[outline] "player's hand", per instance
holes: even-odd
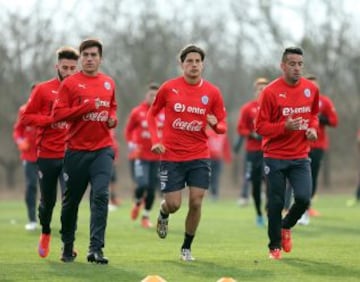
[[[100,107],[101,103],[100,98],[97,98],[94,100],[95,104],[95,108],[98,109]]]
[[[165,151],[166,150],[163,144],[159,143],[158,143],[154,145],[153,145],[151,149],[151,151],[157,154],[163,154]]]
[[[287,120],[285,122],[285,128],[289,130],[299,130],[301,126],[302,122],[302,117],[298,117],[293,119],[290,115]]]
[[[214,126],[218,123],[218,121],[215,115],[209,114],[207,116],[207,123],[211,126],[213,127]]]
[[[107,125],[109,128],[113,128],[114,127],[116,123],[115,119],[114,119],[110,117],[110,119],[109,117],[107,121]]]
[[[23,152],[29,150],[30,146],[28,141],[26,139],[22,139],[17,141],[18,150]]]
[[[315,141],[317,138],[317,132],[315,128],[309,128],[305,131],[305,135],[307,139],[311,141]]]

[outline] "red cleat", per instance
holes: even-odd
[[[286,252],[290,252],[292,248],[292,244],[291,231],[290,229],[281,229],[281,235],[282,239],[281,241],[282,249]]]
[[[270,259],[279,260],[281,259],[281,250],[279,249],[270,249],[269,252],[269,257]]]
[[[137,204],[135,203],[131,211],[131,215],[130,215],[132,220],[136,220],[137,219],[141,208],[141,204]]]
[[[48,256],[49,252],[49,248],[51,237],[51,235],[49,234],[42,233],[40,236],[38,248],[38,253],[40,257],[44,258]]]

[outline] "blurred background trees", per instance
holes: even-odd
[[[223,93],[229,116],[229,136],[234,139],[239,107],[252,97],[252,83],[256,76],[266,76],[274,80],[280,73],[279,65],[282,50],[288,46],[300,46],[305,50],[305,71],[319,76],[322,91],[332,98],[339,113],[340,121],[339,129],[330,129],[331,142],[330,157],[327,163],[327,171],[333,171],[331,179],[337,184],[342,183],[348,187],[356,178],[355,137],[359,122],[360,96],[360,56],[358,51],[359,39],[355,14],[347,8],[350,1],[330,0],[302,1],[289,5],[294,1],[256,0],[229,0],[221,2],[184,0],[180,1],[140,0],[135,2],[127,0],[84,1],[54,1],[51,6],[45,1],[38,0],[26,10],[18,11],[5,6],[1,7],[0,18],[2,29],[0,36],[0,104],[1,129],[0,158],[0,187],[14,187],[17,178],[23,178],[18,153],[12,139],[12,130],[19,106],[27,101],[32,83],[54,77],[55,52],[58,47],[65,45],[78,46],[80,41],[87,37],[100,38],[104,44],[104,61],[102,70],[116,79],[120,122],[118,129],[118,137],[123,143],[123,127],[130,109],[143,99],[146,85],[151,81],[161,82],[179,73],[176,59],[180,48],[189,43],[199,43],[207,52],[205,77],[219,86]],[[121,159],[126,163],[126,144],[121,144]],[[127,165],[121,165],[121,177],[128,177]],[[329,183],[330,173],[326,177]]]

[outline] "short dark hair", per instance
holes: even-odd
[[[317,77],[316,76],[312,74],[309,74],[304,77],[307,78],[309,80],[313,81],[317,80]]]
[[[282,55],[282,62],[285,62],[287,58],[287,55],[290,54],[294,54],[303,55],[303,50],[299,47],[289,47],[285,49]]]
[[[148,85],[148,89],[151,90],[158,90],[160,86],[157,82],[150,82]]]
[[[66,46],[59,48],[56,52],[58,61],[62,60],[60,59],[78,60],[79,56],[79,55],[78,51],[74,48],[72,47]]]
[[[86,39],[82,41],[79,47],[79,51],[80,53],[84,50],[88,48],[95,47],[97,47],[98,48],[100,57],[102,57],[102,54],[103,46],[100,40],[92,38],[88,39]]]
[[[202,62],[205,58],[205,54],[204,50],[197,46],[193,44],[188,44],[190,45],[187,45],[180,51],[179,58],[181,62],[184,62],[187,55],[188,54],[192,52],[194,52],[200,54]]]

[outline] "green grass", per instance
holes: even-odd
[[[181,262],[178,257],[183,237],[183,229],[187,203],[184,201],[181,210],[171,216],[168,237],[164,240],[159,239],[154,230],[145,230],[141,228],[138,221],[134,222],[129,219],[130,199],[125,201],[119,209],[109,214],[105,252],[111,261],[109,265],[94,265],[86,262],[86,257],[88,242],[89,210],[88,201],[84,198],[79,213],[78,230],[75,244],[79,254],[74,263],[64,264],[59,260],[61,245],[59,233],[59,202],[56,207],[53,218],[53,235],[50,254],[46,259],[39,258],[36,251],[39,232],[26,232],[23,227],[26,222],[24,202],[18,201],[0,201],[0,281],[139,281],[149,274],[158,274],[169,282],[186,281],[215,281],[221,277],[229,276],[239,281],[360,281],[360,205],[350,208],[345,206],[347,196],[331,195],[321,195],[315,204],[322,214],[320,218],[313,218],[309,226],[296,226],[293,230],[294,247],[292,253],[284,254],[281,261],[268,260],[267,254],[267,229],[255,227],[254,208],[250,206],[243,208],[238,207],[234,200],[224,200],[214,203],[209,200],[204,201],[202,220],[193,245],[193,254],[197,260],[193,262]],[[152,216],[156,217],[158,202]]]

